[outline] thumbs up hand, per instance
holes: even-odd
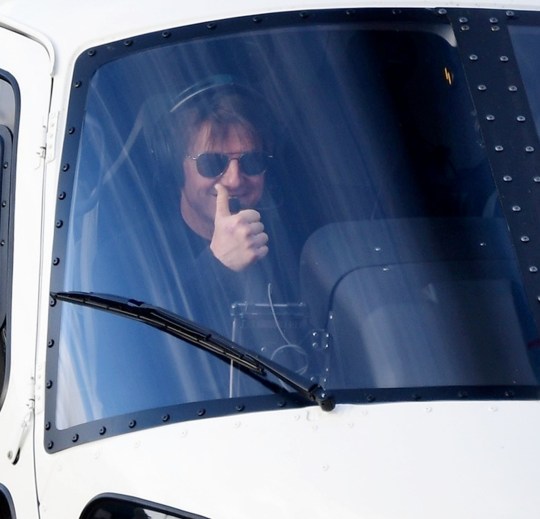
[[[210,244],[210,248],[215,257],[223,264],[230,269],[237,272],[241,271],[250,265],[265,257],[268,253],[268,236],[264,231],[264,226],[261,220],[260,213],[253,209],[244,209],[235,214],[231,214],[229,207],[229,198],[227,188],[218,183],[215,187],[217,194],[214,224],[214,232]]]

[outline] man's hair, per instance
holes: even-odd
[[[249,88],[235,84],[229,83],[215,86],[191,95],[186,99],[177,103],[170,113],[173,127],[177,160],[182,160],[186,155],[192,138],[197,135],[201,128],[207,124],[209,131],[209,140],[218,141],[226,137],[231,128],[241,128],[256,142],[260,145],[262,150],[272,152],[274,147],[272,114],[263,98]]]

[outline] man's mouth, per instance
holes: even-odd
[[[238,213],[241,209],[241,205],[239,197],[231,196],[229,198],[229,209],[232,214]]]

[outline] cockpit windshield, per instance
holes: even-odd
[[[338,403],[355,401],[354,392],[411,388],[537,385],[527,348],[538,336],[529,314],[510,239],[451,28],[443,23],[329,22],[308,25],[252,24],[248,30],[211,31],[174,38],[163,32],[160,45],[123,42],[128,51],[95,49],[80,58],[81,81],[70,110],[67,143],[74,161],[63,170],[52,287],[53,293],[106,294],[158,307],[221,336],[332,393]],[[231,409],[273,409],[294,402],[295,389],[269,374],[271,384],[229,358],[186,342],[142,321],[65,299],[54,300],[52,327],[55,346],[54,426],[59,430],[151,410],[168,419],[182,406],[199,417],[229,405]]]

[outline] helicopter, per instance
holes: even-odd
[[[0,519],[221,519],[535,517],[538,509],[540,390],[540,21],[539,4],[488,1],[398,2],[275,0],[194,3],[156,0],[75,3],[64,0],[0,0],[0,430]],[[220,243],[225,246],[249,239],[250,259],[229,263],[217,245],[221,228],[231,231]]]

